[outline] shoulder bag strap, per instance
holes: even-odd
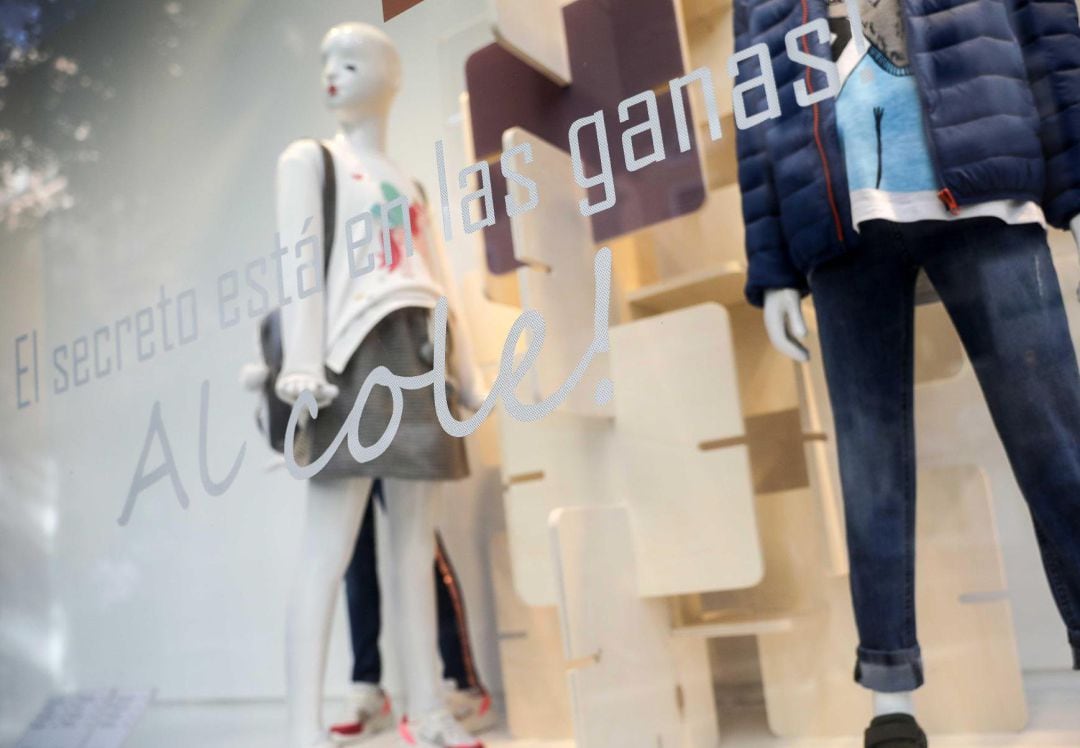
[[[323,249],[324,269],[324,277],[328,273],[331,250],[334,242],[336,225],[336,180],[333,156],[327,147],[320,141],[316,140],[322,154],[323,166],[322,202],[324,243]]]

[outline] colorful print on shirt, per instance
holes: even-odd
[[[907,59],[897,0],[883,0],[873,3],[863,1],[860,6],[867,43],[867,53],[860,56],[853,42],[846,44],[837,61],[842,83],[841,91],[837,99],[837,120],[843,145],[849,185],[851,192],[867,189],[895,192],[937,191],[938,187],[927,144],[918,89]],[[847,18],[831,18],[831,24],[847,27],[850,35]]]
[[[391,272],[400,267],[402,260],[405,256],[406,250],[404,220],[403,210],[399,205],[389,211],[391,251],[391,263],[387,265],[383,253],[378,254],[378,265]],[[421,207],[415,202],[409,202],[409,224],[411,228],[414,245],[418,242],[421,228]],[[388,203],[401,197],[401,193],[389,182],[384,181],[379,184],[384,203]],[[372,210],[373,215],[381,222],[383,218],[381,214],[382,205],[376,205]]]

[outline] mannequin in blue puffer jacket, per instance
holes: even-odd
[[[874,691],[876,716],[866,733],[866,745],[926,746],[926,738],[913,716],[911,691],[923,684],[922,658],[916,635],[914,601],[914,426],[912,412],[913,311],[916,277],[925,271],[951,315],[978,377],[995,423],[1033,517],[1052,592],[1063,616],[1076,667],[1080,668],[1080,373],[1046,236],[1046,224],[1080,233],[1080,31],[1073,0],[735,0],[737,51],[764,44],[778,85],[779,116],[737,134],[752,304],[764,305],[767,331],[777,349],[800,362],[808,359],[800,297],[812,291],[835,422],[844,496],[853,600],[859,633],[855,680]],[[796,39],[804,52],[835,63],[835,74],[795,64],[784,36],[810,21],[817,27]],[[796,104],[796,81],[809,92],[835,88],[835,94],[804,108]],[[744,90],[743,104],[751,114],[770,107],[764,88]],[[757,74],[748,64],[739,79]]]
[[[992,200],[1008,199],[1040,203],[1050,225],[1065,229],[1080,211],[1080,37],[1073,0],[904,0],[900,5],[911,71],[920,99],[927,147],[943,212]],[[766,289],[787,288],[807,290],[807,276],[813,268],[858,246],[852,219],[834,97],[805,108],[796,103],[795,82],[804,82],[811,92],[828,88],[827,75],[797,63],[785,51],[785,35],[807,22],[826,21],[837,0],[735,0],[736,51],[766,44],[779,94],[779,117],[736,134],[749,266],[747,297],[761,307]],[[803,34],[798,45],[815,58],[831,59],[829,35]],[[746,90],[742,98],[749,113],[767,109],[765,87]],[[759,73],[751,62],[741,65],[740,81]],[[881,3],[861,0],[869,15]]]

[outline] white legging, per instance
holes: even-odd
[[[344,574],[352,556],[372,484],[370,477],[337,479],[313,479],[308,482],[306,513],[301,561],[290,596],[287,618],[286,651],[290,739],[290,748],[308,748],[324,737],[321,716],[326,659],[334,609]],[[441,706],[438,684],[435,595],[432,567],[434,555],[434,497],[440,485],[436,482],[382,479],[388,520],[389,567],[397,605],[392,614],[399,645],[398,657],[402,667],[409,713],[417,717]]]

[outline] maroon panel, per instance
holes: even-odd
[[[574,120],[604,110],[617,199],[616,206],[592,217],[594,239],[600,242],[697,210],[704,203],[705,187],[696,151],[679,152],[667,82],[684,73],[676,15],[671,0],[578,0],[563,8],[573,84],[562,89],[494,43],[469,56],[466,66],[475,151],[480,160],[499,154],[504,130],[519,125],[569,153],[568,131]],[[658,98],[667,159],[634,173],[626,172],[621,143],[624,126],[618,122],[618,102],[648,89],[664,89]],[[507,187],[498,167],[492,171],[497,221],[484,234],[489,269],[498,275],[519,266],[513,256],[510,226],[501,197]],[[581,139],[587,174],[596,173],[597,144],[590,131]],[[627,128],[644,120],[644,106],[633,107]],[[643,134],[636,144],[642,153],[649,149],[649,135]],[[602,199],[603,189],[595,187],[590,196],[594,201]]]
[[[382,0],[384,22],[423,2],[423,0]]]

